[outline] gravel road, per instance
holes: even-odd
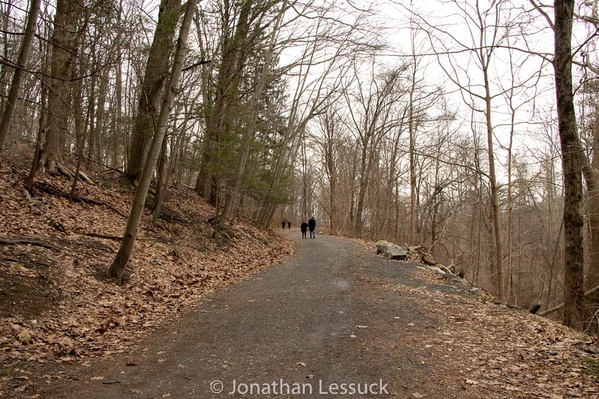
[[[397,284],[422,289],[443,289],[443,286],[430,286],[415,277],[415,265],[387,260],[374,254],[373,249],[351,240],[320,235],[313,239],[302,239],[298,229],[280,233],[297,242],[296,254],[284,263],[270,268],[207,298],[198,306],[151,335],[142,350],[93,363],[87,367],[65,368],[63,382],[46,390],[42,397],[55,398],[388,398],[430,398],[469,397],[462,387],[459,378],[449,378],[445,360],[435,358],[426,348],[426,334],[439,328],[434,314],[412,301],[409,294],[389,288]]]

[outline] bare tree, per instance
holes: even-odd
[[[170,54],[173,48],[177,25],[181,14],[181,0],[161,0],[159,14],[154,36],[146,64],[142,87],[142,92],[139,98],[138,108],[135,118],[135,123],[133,127],[131,146],[126,167],[126,174],[130,179],[135,180],[140,176],[150,144],[152,138],[152,134],[156,129],[156,120],[164,84],[168,76]]]
[[[32,41],[34,37],[37,21],[40,9],[41,0],[31,0],[28,15],[27,23],[19,52],[19,56],[16,63],[12,81],[0,123],[0,151],[2,151],[11,124],[14,111],[20,90],[25,66],[29,57]]]
[[[69,95],[71,83],[73,62],[75,58],[86,29],[90,11],[82,12],[84,8],[81,0],[57,0],[51,43],[51,56],[50,67],[51,77],[49,82],[47,126],[42,160],[50,173],[56,173],[62,156],[62,144],[67,134],[69,127]]]
[[[346,57],[348,46],[353,46],[355,54],[366,53],[372,50],[372,45],[366,42],[360,29],[362,22],[359,15],[350,23],[339,23],[333,19],[324,18],[338,5],[333,1],[318,7],[312,1],[301,8],[292,8],[298,15],[293,19],[303,30],[295,33],[301,46],[295,50],[300,54],[296,59],[283,68],[293,75],[290,97],[282,140],[279,146],[280,150],[271,166],[273,179],[268,183],[268,188],[263,194],[256,222],[262,226],[268,226],[279,204],[276,194],[278,188],[290,173],[291,168],[301,147],[301,141],[308,125],[317,115],[321,114],[329,103],[338,97],[344,81],[350,79],[346,75],[351,65],[351,58]],[[315,22],[303,28],[304,19]],[[352,16],[349,12],[346,17]]]
[[[400,121],[396,112],[396,104],[405,93],[401,86],[401,79],[406,69],[405,64],[384,72],[377,76],[371,76],[366,83],[356,74],[357,86],[352,96],[348,92],[345,96],[351,123],[348,127],[356,137],[360,155],[358,174],[358,186],[355,217],[354,222],[354,233],[357,237],[361,236],[363,220],[362,219],[368,187],[376,154],[382,139],[391,131],[397,128]]]
[[[460,88],[465,103],[474,111],[482,115],[486,134],[488,165],[488,178],[489,182],[494,234],[496,274],[497,276],[495,285],[500,298],[504,300],[504,279],[502,225],[498,182],[496,169],[495,150],[495,127],[493,119],[494,111],[493,101],[503,94],[503,90],[493,92],[492,69],[498,49],[506,45],[506,39],[511,35],[510,16],[510,10],[505,2],[478,2],[472,3],[454,0],[450,3],[455,5],[465,19],[464,24],[467,27],[471,43],[465,43],[449,32],[427,24],[425,28],[430,31],[431,37],[435,38],[432,44],[439,58],[439,64],[449,79]],[[463,65],[452,54],[463,52],[470,52],[477,67],[477,72],[480,76],[480,82],[474,83],[475,79]],[[456,49],[452,48],[448,43],[455,43]]]
[[[578,134],[574,102],[572,79],[572,49],[571,45],[574,10],[574,0],[556,0],[554,8],[555,50],[554,66],[560,142],[562,151],[562,164],[564,179],[564,221],[565,249],[564,324],[581,329],[583,325],[584,311],[584,256],[582,231],[584,224],[581,207],[583,194],[582,185],[582,173],[584,154],[582,150]]]
[[[166,131],[171,109],[173,104],[185,58],[186,45],[193,17],[199,0],[188,0],[176,46],[176,51],[172,70],[162,104],[158,120],[157,129],[154,134],[135,195],[129,216],[127,226],[118,252],[108,271],[109,276],[116,277],[120,284],[123,280],[123,275],[132,253],[143,212],[145,201],[156,162],[158,158]]]
[[[339,234],[337,223],[338,194],[337,190],[339,177],[338,171],[340,160],[338,151],[338,147],[342,138],[340,130],[341,122],[332,105],[319,117],[319,126],[320,134],[314,136],[314,140],[320,148],[322,153],[323,169],[323,177],[328,183],[328,191],[325,195],[329,201],[324,201],[324,208],[329,218],[329,229],[332,234]]]
[[[583,234],[584,220],[582,212],[583,192],[582,181],[585,158],[579,136],[575,110],[572,77],[572,38],[575,0],[556,0],[553,7],[554,19],[549,16],[541,5],[532,0],[529,1],[546,20],[549,26],[553,29],[554,37],[554,55],[553,62],[557,103],[558,127],[562,157],[562,164],[564,187],[564,202],[563,217],[565,250],[564,259],[565,264],[564,273],[564,324],[579,329],[583,329],[585,299],[584,292],[584,255]]]

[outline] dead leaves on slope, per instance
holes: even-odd
[[[401,285],[390,287],[407,295],[438,318],[439,322],[437,329],[428,329],[421,342],[415,343],[442,361],[437,367],[446,371],[445,375],[459,375],[462,379],[462,385],[465,390],[477,392],[481,397],[490,398],[599,398],[599,373],[592,371],[590,365],[599,364],[599,358],[594,351],[597,347],[590,337],[567,328],[553,321],[519,310],[500,305],[481,297],[447,293],[426,287],[414,288]]]
[[[58,192],[69,192],[69,181],[54,177],[43,182],[47,193],[34,192],[36,203],[50,219],[60,222],[65,232],[58,231],[30,204],[20,188],[24,173],[7,164],[0,166],[0,203],[1,211],[0,236],[12,241],[6,245],[0,245],[0,311],[0,360],[5,370],[22,361],[45,362],[63,362],[124,352],[140,341],[142,336],[168,318],[173,317],[202,297],[283,259],[291,253],[291,245],[274,235],[257,229],[241,220],[230,227],[231,240],[222,237],[208,238],[204,230],[208,229],[207,220],[214,211],[194,194],[177,191],[166,205],[168,213],[187,223],[161,221],[155,226],[150,226],[150,214],[146,213],[128,269],[126,284],[119,286],[104,276],[118,249],[118,241],[105,237],[122,235],[126,221],[120,214],[127,214],[132,192],[115,180],[107,184],[81,186],[77,195],[97,201],[71,202],[63,196],[47,195],[49,185]],[[9,382],[10,390],[25,389],[16,375],[0,377]],[[23,242],[14,242],[16,236]]]

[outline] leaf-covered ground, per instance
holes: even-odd
[[[0,395],[26,396],[31,383],[30,372],[21,366],[59,362],[70,362],[88,358],[121,353],[138,342],[148,331],[189,306],[200,297],[240,280],[287,257],[292,251],[289,243],[271,232],[263,231],[242,220],[237,220],[223,231],[214,231],[206,220],[214,216],[213,209],[186,187],[174,187],[166,204],[164,217],[152,226],[150,211],[146,211],[123,286],[106,277],[106,271],[116,255],[133,195],[133,188],[113,173],[91,175],[95,184],[78,183],[75,201],[68,200],[72,182],[65,178],[40,175],[29,198],[23,184],[27,175],[27,165],[14,160],[1,160],[0,168]]]
[[[455,293],[396,285],[390,288],[412,297],[442,321],[437,329],[427,332],[420,342],[421,347],[429,349],[431,357],[442,363],[447,375],[461,380],[465,391],[478,392],[484,398],[549,398],[554,399],[577,398],[599,398],[599,347],[597,339],[574,331],[554,321],[531,314],[525,310],[512,308],[498,302],[484,293],[479,296],[463,295],[461,287],[455,287]],[[419,272],[423,281],[446,284],[443,279],[423,267]]]

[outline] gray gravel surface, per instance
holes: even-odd
[[[388,287],[398,284],[425,289],[448,289],[442,286],[430,286],[415,277],[415,265],[376,257],[373,249],[348,239],[319,235],[314,239],[301,239],[299,230],[285,230],[282,234],[297,242],[296,253],[286,262],[272,267],[205,299],[196,307],[149,336],[141,351],[96,362],[86,367],[65,368],[63,382],[47,389],[42,397],[71,398],[391,398],[431,398],[466,397],[458,379],[447,378],[447,368],[440,367],[447,360],[431,358],[425,348],[427,332],[438,328],[434,313],[424,310],[406,294]],[[436,378],[442,368],[444,376]]]

